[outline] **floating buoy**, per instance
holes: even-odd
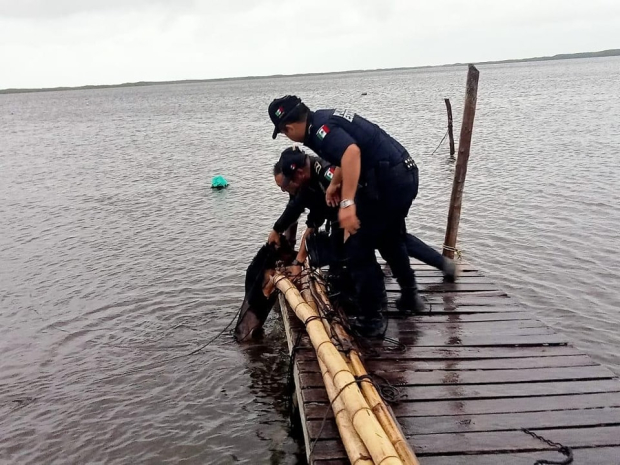
[[[218,176],[213,177],[212,182],[211,188],[220,190],[228,187],[229,184],[228,184],[227,180],[223,177],[218,175]]]

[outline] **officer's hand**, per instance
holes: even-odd
[[[272,230],[268,237],[267,242],[269,244],[274,243],[279,246],[280,244],[280,234],[274,230]]]
[[[302,266],[300,265],[295,265],[287,267],[288,276],[294,280],[297,279],[301,276],[302,269]]]
[[[341,208],[338,213],[338,216],[340,227],[350,234],[355,234],[360,227],[360,223],[357,217],[356,212],[356,208],[355,203],[345,208]]]
[[[336,185],[330,184],[326,191],[326,202],[328,206],[333,207],[337,207],[340,202],[340,185]]]

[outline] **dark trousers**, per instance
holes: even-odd
[[[347,258],[347,266],[355,284],[358,302],[361,314],[371,317],[377,315],[385,303],[385,290],[384,275],[376,260],[375,249],[379,251],[390,267],[401,288],[415,287],[415,275],[410,265],[406,242],[406,232],[405,219],[418,190],[418,172],[416,167],[409,171],[402,164],[387,170],[377,177],[376,188],[360,188],[356,197],[356,207],[360,225],[358,232],[350,237],[345,244],[345,251]]]
[[[409,256],[421,261],[422,262],[440,270],[443,270],[444,266],[444,258],[440,253],[412,234],[406,233],[406,245]]]

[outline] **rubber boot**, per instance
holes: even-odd
[[[445,283],[446,282],[452,283],[455,282],[456,274],[456,265],[454,260],[444,257],[443,260],[443,264],[442,271]]]
[[[403,314],[408,315],[414,313],[420,313],[424,312],[426,308],[423,300],[417,291],[416,287],[410,287],[401,289],[401,297],[396,300],[396,306],[399,311]]]
[[[350,319],[350,323],[353,329],[363,337],[371,339],[383,339],[387,330],[388,320],[382,311],[374,316],[361,315]]]

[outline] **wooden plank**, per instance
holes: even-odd
[[[444,416],[399,418],[399,422],[405,435],[409,438],[415,435],[432,434],[457,433],[519,430],[523,428],[532,429],[565,428],[600,426],[620,426],[620,408],[605,408],[601,409],[574,410],[478,415],[452,415]],[[323,420],[309,420],[308,425],[308,432],[313,441],[320,434],[320,439],[339,439],[339,434],[333,417],[323,424]]]
[[[302,391],[299,386],[302,386],[300,379],[300,375],[296,362],[293,365],[293,380],[296,387],[295,392],[298,408],[304,441],[307,461],[310,462],[310,457],[309,453],[310,449],[310,439],[308,429],[307,427],[308,423],[306,416],[306,412],[303,406],[303,398]],[[289,354],[293,354],[295,341],[292,335],[291,322],[299,320],[289,308],[283,295],[279,294],[278,300],[282,315],[287,342],[289,350]]]
[[[540,321],[532,319],[520,320],[492,321],[492,323],[485,321],[480,322],[474,321],[462,322],[457,319],[450,321],[444,316],[444,320],[440,322],[427,322],[422,319],[415,321],[408,319],[399,320],[395,319],[389,322],[389,326],[400,331],[407,332],[415,331],[420,332],[433,332],[444,333],[447,331],[456,331],[472,333],[491,333],[495,332],[500,333],[505,330],[532,328],[543,329],[551,332],[550,328]]]
[[[442,338],[458,336],[463,337],[470,336],[485,337],[494,336],[498,337],[511,336],[552,335],[556,334],[553,330],[546,326],[542,325],[518,325],[512,324],[504,325],[498,324],[496,330],[494,326],[483,326],[465,327],[458,324],[435,327],[428,325],[407,325],[393,324],[396,322],[390,322],[387,329],[386,336],[397,338],[401,336],[414,337],[438,337]]]
[[[475,455],[456,456],[452,455],[430,456],[425,456],[421,465],[531,465],[540,460],[545,460],[555,462],[561,461],[565,456],[555,451],[537,451],[535,452],[518,452],[498,454],[494,453]],[[620,448],[616,447],[599,447],[591,448],[573,449],[574,460],[573,465],[620,465]],[[345,459],[333,459],[331,460],[317,460],[312,463],[318,465],[350,465],[349,461]]]
[[[562,383],[548,382],[540,382],[505,384],[460,385],[444,386],[404,386],[398,388],[407,400],[415,401],[428,400],[458,400],[496,398],[524,398],[536,396],[545,396],[587,393],[620,392],[620,382],[617,378],[610,380],[582,381],[567,381]],[[327,396],[323,389],[310,388],[301,390],[304,402],[327,402]]]
[[[429,307],[427,312],[416,315],[421,317],[444,313],[471,313],[490,312],[494,313],[503,312],[527,312],[524,308],[518,306],[511,303],[506,297],[500,296],[484,296],[474,297],[473,294],[462,294],[463,298],[447,299],[440,299],[435,296],[424,296],[425,302]],[[398,313],[395,302],[399,294],[388,294],[388,300],[387,313],[393,312]],[[527,315],[532,318],[531,314]]]
[[[540,412],[577,409],[595,409],[609,407],[620,407],[620,394],[616,392],[608,393],[534,397],[528,397],[525,402],[522,398],[511,399],[509,398],[495,399],[435,401],[434,402],[416,401],[403,402],[392,405],[395,414],[399,419],[409,417],[423,417],[453,415],[457,417],[465,415],[491,414],[521,412]],[[322,403],[305,404],[306,415],[309,420],[322,419],[328,404]]]
[[[452,283],[444,283],[441,272],[437,272],[435,273],[416,273],[416,281],[418,285],[437,285],[441,286],[445,285],[447,286]],[[475,274],[467,274],[459,277],[456,282],[463,284],[477,284],[494,285],[493,289],[498,289],[498,286],[489,278],[483,275]],[[398,283],[394,277],[386,277],[385,281],[386,285],[393,285],[398,286]]]
[[[535,451],[554,450],[551,446],[528,435],[521,431],[499,431],[497,432],[482,432],[451,434],[430,434],[413,436],[408,440],[414,447],[418,456],[422,458],[428,455],[502,453],[531,452]],[[620,426],[533,430],[546,438],[573,448],[600,447],[618,448],[620,444]],[[344,458],[344,449],[338,441],[332,440],[318,441],[321,447],[315,448],[314,460],[331,460]],[[560,459],[561,455],[556,455],[555,460]]]
[[[600,409],[572,410],[499,414],[477,415],[420,417],[414,418],[403,418],[399,421],[406,435],[448,433],[458,433],[478,431],[520,430],[522,428],[532,429],[553,428],[568,428],[594,426],[620,426],[620,408],[604,408]],[[309,434],[313,438],[313,430],[309,425]]]
[[[421,315],[415,315],[407,317],[405,321],[411,324],[426,324],[439,323],[452,324],[456,323],[461,324],[472,322],[481,322],[512,321],[516,320],[525,321],[537,321],[524,311],[506,311],[491,307],[480,307],[485,309],[485,312],[473,313],[469,312],[465,313],[461,313],[457,311],[451,312],[439,312],[425,313]]]
[[[429,456],[424,458],[423,465],[531,465],[540,460],[546,460],[552,462],[560,462],[566,457],[555,451],[539,451],[533,452],[503,454],[493,454],[458,456]],[[620,447],[602,447],[596,448],[573,449],[574,465],[620,465]],[[332,465],[337,465],[339,462],[332,462]],[[323,465],[325,463],[318,462],[314,462],[318,464]]]
[[[492,283],[476,283],[462,282],[458,280],[454,283],[426,283],[424,282],[418,283],[418,287],[421,293],[445,293],[468,292],[493,291],[497,291],[498,287]],[[400,286],[396,283],[386,283],[386,291],[389,293],[396,292],[400,292]]]
[[[589,356],[583,355],[575,356],[543,357],[534,357],[511,359],[455,360],[424,361],[392,360],[388,363],[382,360],[372,359],[365,361],[365,365],[369,371],[378,373],[391,372],[430,370],[504,370],[542,368],[599,366]],[[315,360],[302,360],[297,362],[301,373],[321,373],[318,364]]]
[[[526,346],[520,347],[442,347],[438,348],[428,347],[407,347],[404,351],[384,341],[373,346],[372,351],[364,350],[363,352],[366,359],[405,360],[434,361],[455,360],[475,360],[484,359],[541,357],[583,355],[573,347],[563,345],[557,346],[531,347]],[[296,356],[298,360],[312,360],[317,359],[313,349],[306,349],[298,351]]]
[[[446,308],[456,308],[460,306],[479,306],[500,305],[513,307],[517,307],[515,303],[511,301],[507,295],[500,291],[481,291],[479,292],[472,292],[460,293],[448,292],[441,294],[423,294],[423,297],[426,302],[438,306],[442,305]],[[394,302],[399,296],[399,292],[388,292],[388,302]],[[525,309],[521,308],[522,312]]]
[[[507,335],[503,337],[500,335],[456,335],[452,336],[448,335],[442,336],[430,334],[432,335],[401,334],[398,338],[399,342],[408,346],[423,347],[452,347],[456,346],[467,347],[500,347],[523,346],[537,346],[567,344],[567,339],[562,335],[553,334],[533,335]],[[302,347],[310,348],[310,343],[307,335],[303,335],[300,343]],[[388,336],[393,333],[388,331]]]
[[[533,369],[495,370],[447,371],[442,370],[386,372],[381,373],[381,377],[376,377],[375,381],[380,384],[386,381],[395,386],[411,386],[489,384],[523,383],[549,381],[561,381],[607,379],[612,379],[616,376],[607,368],[600,366],[588,366],[584,367],[546,368]],[[323,381],[320,373],[300,373],[300,379],[304,388],[323,387]]]

